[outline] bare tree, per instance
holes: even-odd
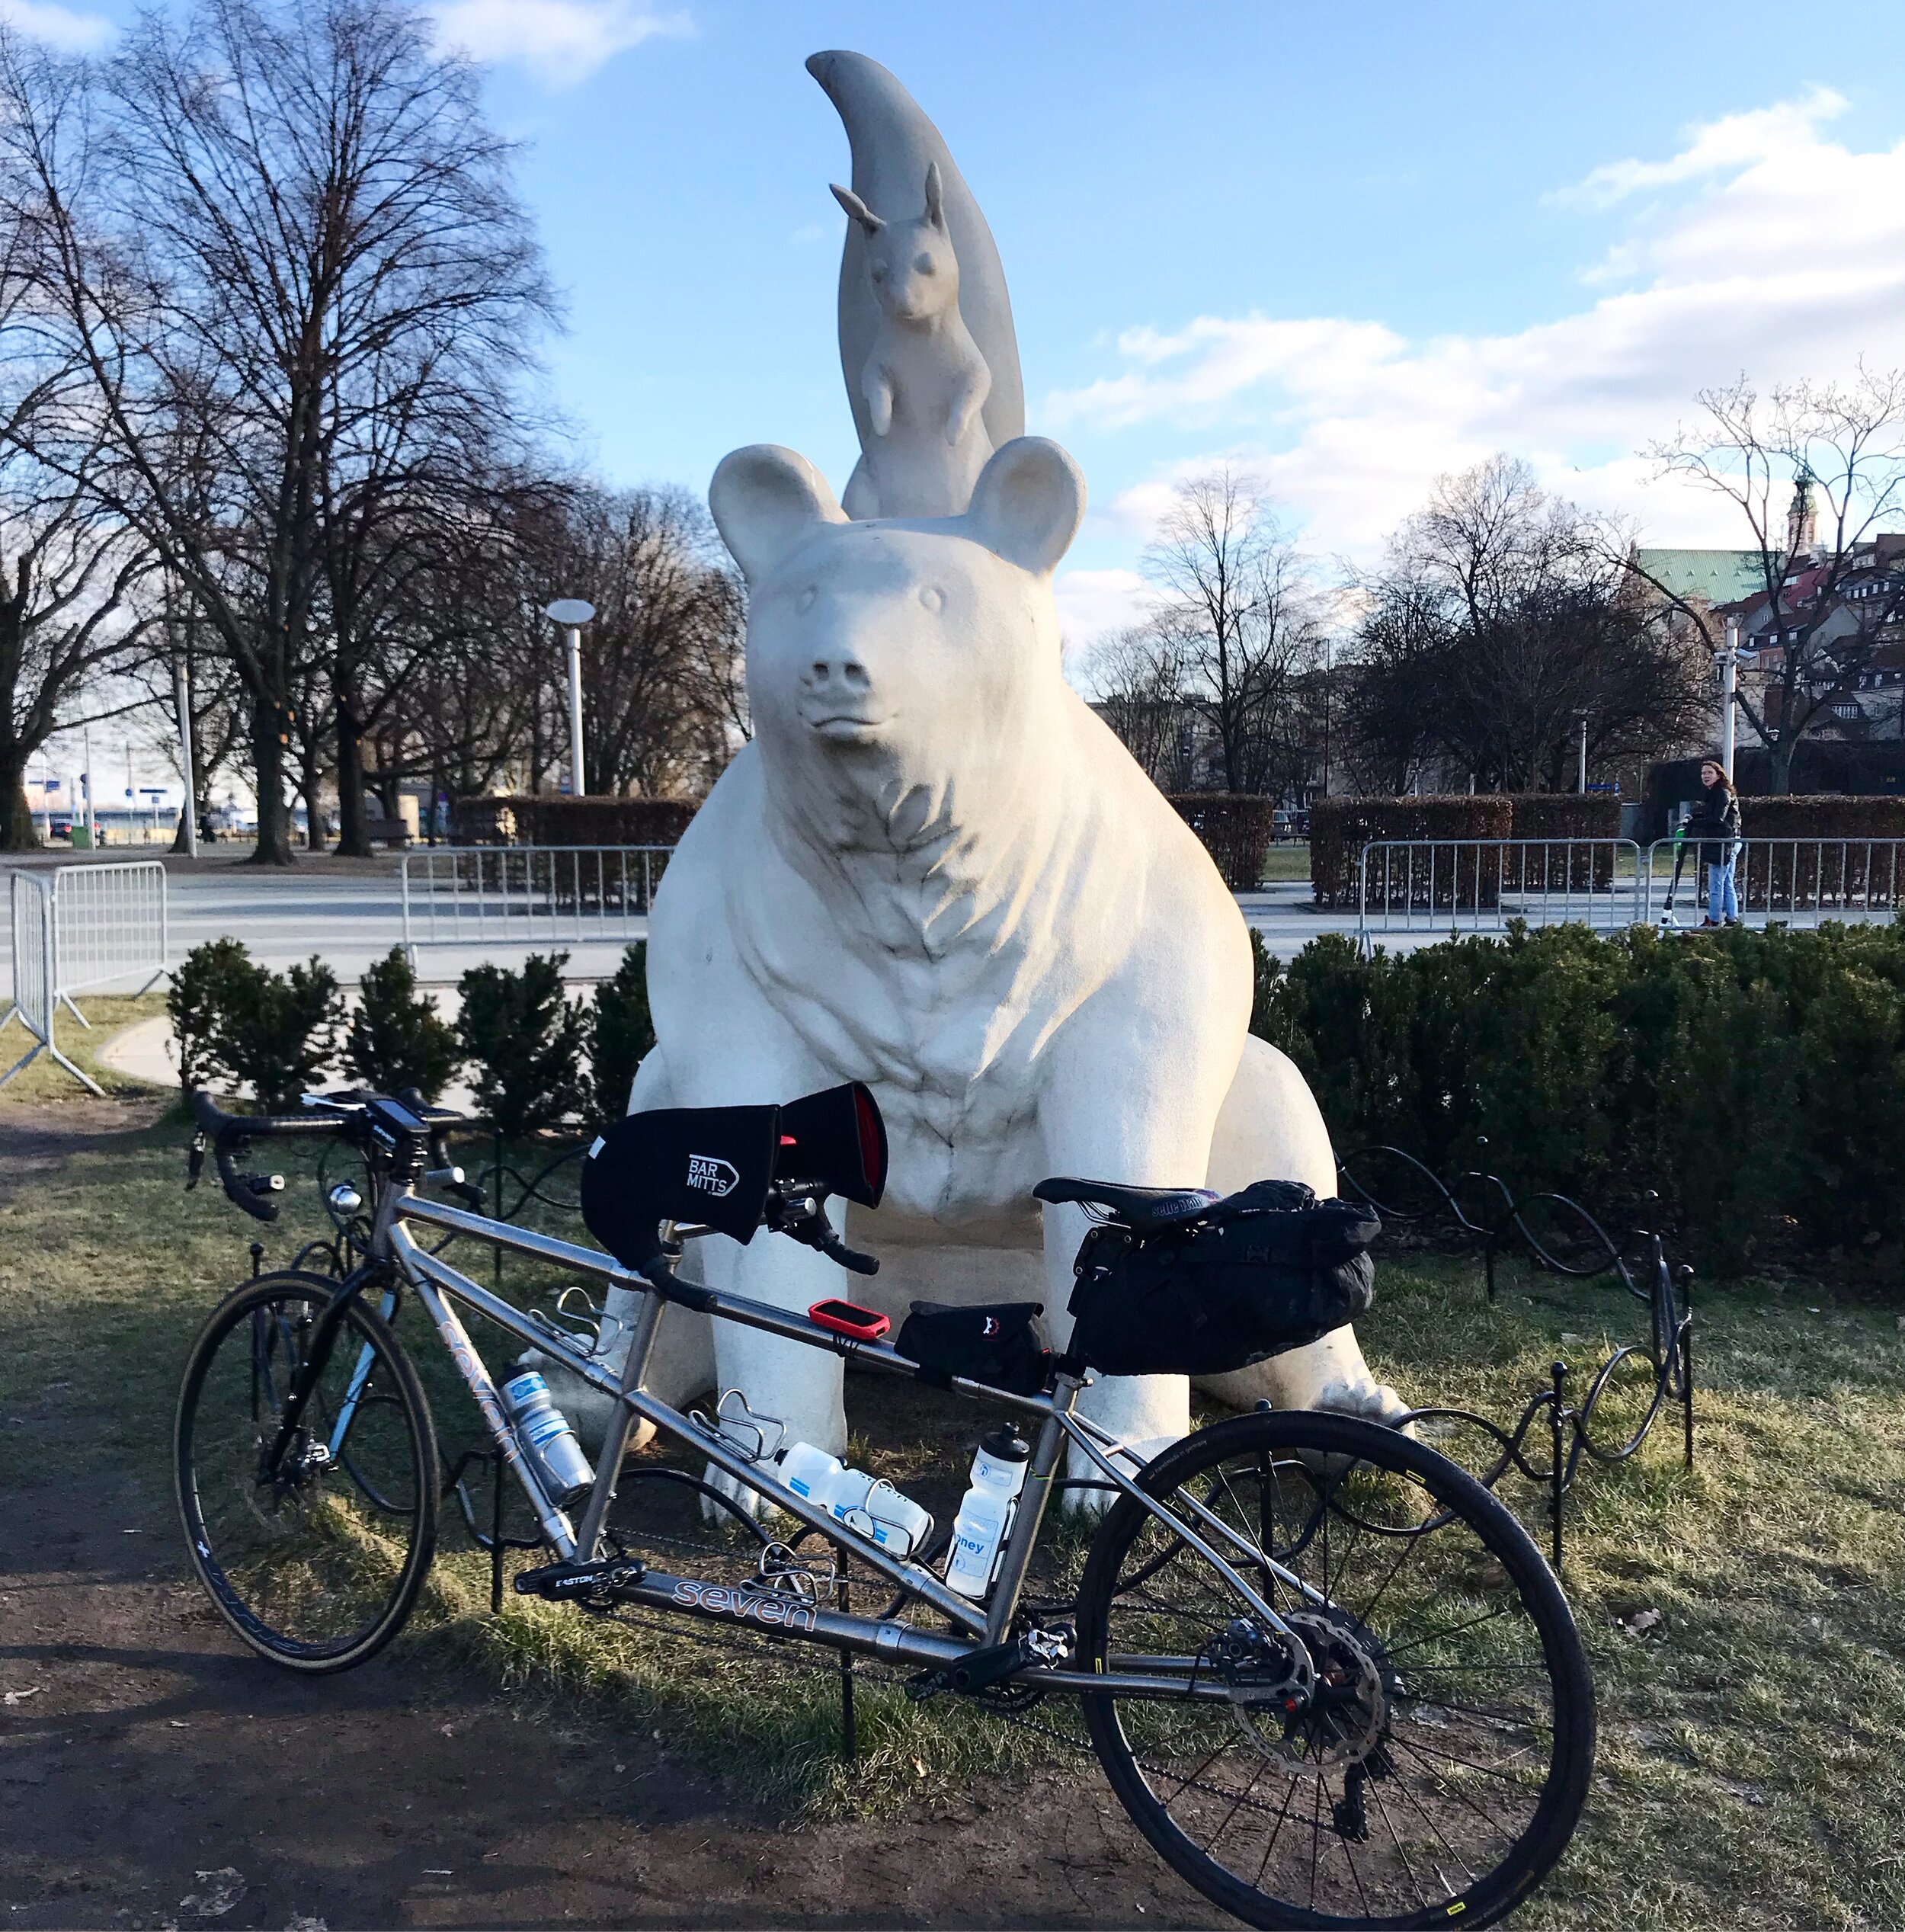
[[[681,490],[645,489],[613,493],[584,487],[572,495],[545,567],[552,595],[559,585],[594,603],[597,614],[588,631],[583,673],[584,755],[589,790],[606,794],[632,792],[655,796],[706,789],[727,761],[746,719],[739,679],[744,609],[739,588],[704,508]]]
[[[13,176],[0,209],[0,850],[21,850],[38,843],[24,787],[29,761],[56,732],[74,723],[82,706],[93,718],[110,715],[136,701],[136,693],[117,700],[105,694],[108,681],[126,668],[145,621],[130,605],[151,563],[148,551],[117,520],[103,511],[91,487],[102,460],[96,421],[85,408],[85,373],[46,302],[40,225],[30,183]],[[62,451],[64,460],[48,460],[47,450]]]
[[[352,797],[363,667],[375,654],[373,578],[393,553],[381,534],[386,518],[417,519],[473,441],[471,415],[503,402],[549,304],[532,233],[507,181],[511,150],[485,126],[475,69],[434,50],[424,19],[393,0],[203,0],[181,21],[149,11],[97,75],[14,46],[0,73],[14,161],[34,179],[45,210],[68,326],[85,354],[113,463],[99,498],[151,545],[193,598],[239,673],[249,706],[261,863],[290,859],[285,780],[311,658],[322,654],[338,711],[340,789]]]
[[[1366,763],[1410,774],[1437,756],[1494,789],[1556,789],[1564,783],[1585,719],[1592,757],[1639,755],[1681,742],[1698,720],[1702,686],[1698,669],[1624,591],[1623,545],[1572,505],[1543,493],[1525,462],[1500,455],[1465,473],[1438,479],[1428,506],[1396,533],[1384,569],[1368,582],[1352,687],[1352,717]]]
[[[1699,392],[1700,418],[1648,451],[1660,474],[1682,476],[1720,495],[1739,510],[1752,537],[1763,601],[1759,639],[1775,654],[1761,703],[1743,689],[1737,702],[1770,753],[1772,790],[1789,792],[1795,751],[1841,695],[1858,687],[1883,639],[1905,615],[1899,598],[1849,604],[1843,594],[1849,578],[1865,569],[1866,546],[1882,520],[1905,508],[1905,370],[1877,373],[1862,367],[1855,380],[1846,385],[1804,382],[1776,389],[1763,399],[1743,375],[1727,387]],[[1645,572],[1630,553],[1626,567],[1692,626],[1710,652],[1719,647],[1710,617]],[[1823,526],[1797,583],[1811,521]]]
[[[1352,659],[1343,674],[1350,764],[1361,789],[1398,796],[1409,792],[1428,762],[1442,751],[1447,736],[1446,675],[1455,639],[1441,598],[1392,555],[1391,566],[1364,585],[1364,603],[1351,645]]]
[[[1173,637],[1152,625],[1139,624],[1102,639],[1092,646],[1081,668],[1097,697],[1095,709],[1154,783],[1166,791],[1186,790],[1189,777],[1183,674]]]
[[[241,775],[245,771],[249,740],[243,690],[229,658],[209,643],[194,599],[162,584],[154,598],[152,622],[131,674],[141,698],[132,716],[142,745],[171,767],[196,803],[200,826],[207,825],[213,787],[219,777]],[[179,706],[181,697],[190,710],[193,771],[184,771]],[[172,848],[178,854],[187,850],[186,822],[182,812]]]
[[[1307,562],[1279,532],[1265,498],[1248,476],[1227,466],[1180,483],[1145,558],[1146,570],[1164,596],[1151,623],[1180,671],[1179,697],[1188,709],[1206,722],[1217,740],[1225,790],[1258,791],[1269,789],[1276,762],[1273,749],[1279,714],[1289,703],[1293,680],[1314,658],[1320,646],[1321,623],[1313,579]]]

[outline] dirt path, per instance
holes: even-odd
[[[517,1697],[396,1653],[344,1676],[311,1683],[288,1677],[242,1651],[185,1577],[165,1469],[101,1475],[76,1441],[64,1389],[55,1386],[0,1420],[0,1927],[148,1928],[552,1925],[1199,1925],[1228,1923],[1174,1879],[1135,1836],[1095,1773],[966,1796],[911,1819],[794,1830],[770,1812],[741,1804],[655,1740],[616,1731],[589,1707]],[[0,1194],[52,1167],[63,1147],[127,1120],[117,1107],[97,1121],[78,1106],[0,1116]]]

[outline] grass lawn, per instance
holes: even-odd
[[[98,1063],[97,1051],[126,1026],[165,1011],[165,994],[157,988],[138,996],[82,996],[76,1001],[88,1024],[82,1027],[62,1004],[56,1010],[53,1031],[56,1047],[110,1095],[130,1097],[153,1091],[142,1083]],[[0,1107],[11,1103],[45,1103],[85,1094],[85,1091],[66,1070],[43,1052],[0,1090]],[[36,1043],[17,1017],[0,1029],[0,1075],[24,1059]]]
[[[1804,1281],[1698,1287],[1699,1456],[1684,1471],[1673,1417],[1627,1469],[1584,1474],[1570,1511],[1567,1582],[1593,1655],[1602,1711],[1599,1767],[1586,1823],[1559,1873],[1514,1921],[1529,1927],[1883,1927],[1905,1923],[1905,1650],[1897,1580],[1905,1565],[1905,1336],[1890,1309]],[[917,1706],[869,1678],[860,1697],[863,1761],[850,1770],[837,1761],[832,1680],[737,1660],[732,1652],[512,1598],[489,1616],[484,1559],[469,1546],[451,1506],[434,1586],[405,1643],[420,1671],[433,1656],[475,1657],[504,1684],[604,1703],[796,1815],[898,1808],[981,1775],[1010,1780],[1033,1760],[1065,1761],[1064,1746],[940,1702]],[[0,1422],[64,1384],[85,1457],[134,1461],[168,1485],[168,1429],[180,1364],[192,1333],[223,1288],[244,1275],[253,1229],[207,1185],[183,1193],[184,1127],[178,1122],[88,1141],[0,1204]],[[1364,1341],[1375,1366],[1413,1398],[1510,1415],[1558,1353],[1588,1366],[1608,1341],[1638,1338],[1643,1310],[1619,1293],[1510,1270],[1492,1310],[1471,1262],[1435,1257],[1385,1261]],[[962,1482],[964,1447],[985,1424],[971,1406],[857,1378],[848,1389],[856,1451],[938,1511]],[[475,1417],[414,1317],[403,1325],[430,1388],[447,1463],[478,1438]],[[317,1228],[314,1189],[294,1174],[282,1227],[267,1231],[269,1265]],[[1539,1531],[1539,1497],[1512,1478],[1503,1491]],[[1625,1627],[1643,1609],[1661,1613],[1640,1636]],[[477,1332],[493,1366],[507,1358]]]
[[[1310,847],[1307,841],[1274,843],[1266,851],[1261,877],[1265,883],[1309,880],[1310,876]]]

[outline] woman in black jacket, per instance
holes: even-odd
[[[1685,828],[1687,838],[1699,841],[1698,861],[1707,867],[1708,884],[1707,912],[1703,924],[1708,927],[1740,923],[1733,866],[1741,825],[1740,809],[1734,784],[1716,759],[1703,761],[1699,770],[1702,790]]]

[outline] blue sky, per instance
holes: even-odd
[[[552,388],[586,457],[613,481],[704,483],[728,448],[767,440],[802,449],[842,486],[855,453],[832,331],[841,218],[826,190],[848,167],[838,120],[801,64],[816,48],[855,47],[893,68],[940,126],[993,227],[1013,293],[1032,429],[1059,437],[1084,464],[1094,507],[1059,585],[1068,630],[1079,642],[1131,610],[1146,529],[1172,479],[1227,456],[1256,470],[1319,553],[1366,559],[1440,473],[1512,448],[1580,501],[1633,514],[1656,542],[1740,541],[1722,507],[1652,482],[1637,452],[1689,409],[1693,390],[1748,370],[1762,383],[1905,362],[1905,38],[1897,7],[1846,0],[1814,17],[1752,0],[1720,5],[772,5],[753,0],[440,0],[441,30],[488,60],[495,118],[525,144],[521,175],[568,303],[569,332],[551,346]],[[0,11],[58,37],[95,35],[88,11],[0,0]]]

